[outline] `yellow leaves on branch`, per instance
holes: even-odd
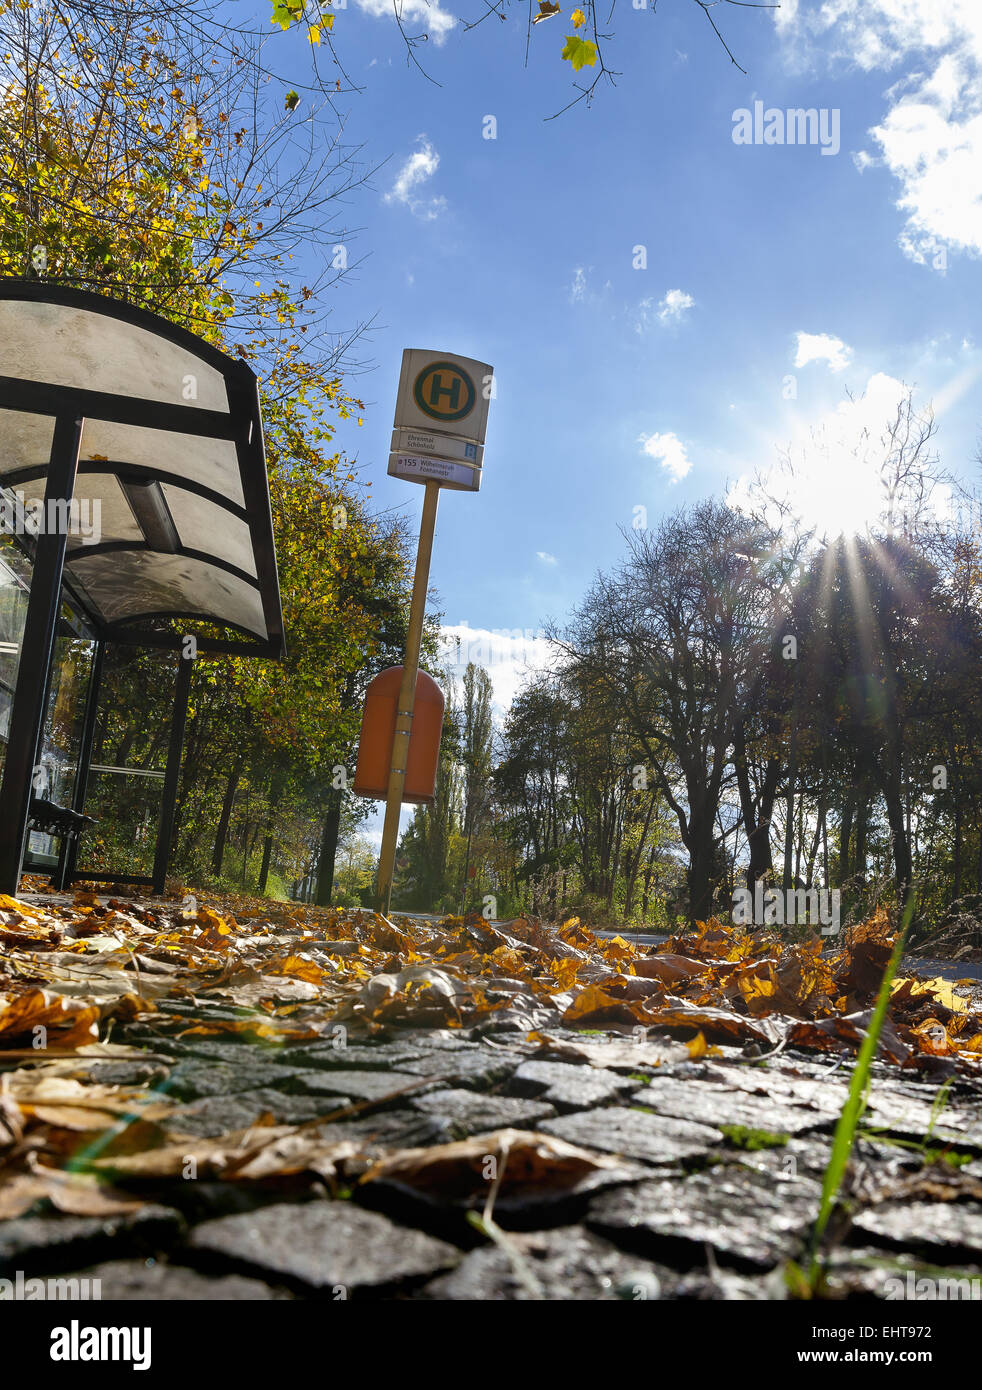
[[[582,67],[595,65],[598,57],[598,46],[591,41],[579,37],[578,33],[567,36],[560,56],[564,60],[570,62],[574,72],[578,72]],[[532,19],[532,24],[536,25],[561,13],[561,6],[553,0],[539,0],[539,11]],[[576,8],[572,12],[570,18],[575,31],[579,31],[586,23],[586,15],[582,9]]]

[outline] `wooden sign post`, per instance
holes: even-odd
[[[396,718],[377,880],[377,911],[386,915],[389,910],[400,817],[413,724],[413,714],[426,599],[440,488],[473,491],[480,489],[485,434],[493,377],[491,366],[448,354],[411,349],[404,350],[388,473],[426,486],[413,583],[406,649]]]

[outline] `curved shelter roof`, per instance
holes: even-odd
[[[190,619],[229,628],[249,639],[234,650],[275,657],[283,655],[283,630],[257,380],[250,368],[165,319],[103,296],[47,283],[0,279],[0,484],[9,497],[42,498],[51,455],[56,415],[69,412],[84,419],[74,496],[81,517],[101,521],[94,535],[81,526],[70,532],[63,579],[100,636],[114,640],[171,645],[154,624],[169,618]],[[203,650],[227,645],[201,640]]]

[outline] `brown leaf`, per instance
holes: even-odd
[[[844,1042],[858,1047],[867,1033],[874,1011],[869,1009],[846,1015],[836,1015],[822,1020],[799,1022],[790,1024],[789,1042],[794,1046],[828,1048],[831,1042]],[[881,1030],[879,1044],[884,1054],[894,1061],[903,1064],[910,1055],[911,1049],[903,1043],[889,1019],[885,1019]]]
[[[504,1196],[545,1188],[550,1192],[575,1190],[588,1177],[622,1167],[616,1160],[536,1132],[505,1129],[453,1143],[423,1148],[399,1149],[376,1162],[360,1180],[361,1184],[382,1180],[406,1187],[434,1199],[450,1200],[487,1195],[490,1181],[501,1175],[500,1193]]]
[[[682,999],[667,997],[664,1002],[651,1010],[651,1025],[674,1029],[694,1029],[704,1032],[708,1040],[726,1043],[753,1041],[773,1045],[782,1041],[787,1034],[789,1021],[778,1017],[758,1018],[746,1017],[733,1012],[705,1005],[698,1005]]]
[[[671,985],[704,973],[706,963],[676,954],[668,952],[656,954],[633,962],[634,974],[649,979],[656,979],[666,984]]]
[[[61,1173],[37,1165],[30,1173],[12,1175],[0,1188],[0,1219],[10,1219],[23,1214],[42,1201],[48,1200],[62,1213],[81,1216],[108,1216],[128,1214],[137,1211],[144,1205],[142,1201],[124,1196],[101,1184],[91,1175]]]
[[[602,1022],[650,1023],[653,1019],[642,1002],[632,1001],[609,992],[597,985],[592,984],[587,986],[576,995],[562,1017],[564,1023],[576,1026],[590,1025]]]

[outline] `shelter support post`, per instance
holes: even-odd
[[[440,487],[439,482],[427,480],[426,484],[412,595],[405,657],[397,713],[377,881],[377,910],[384,915],[388,914],[411,732],[425,607]]]
[[[34,563],[8,735],[6,757],[0,789],[0,893],[17,894],[27,836],[31,796],[42,736],[53,652],[60,610],[70,502],[73,498],[84,419],[65,413],[56,417],[45,489],[43,522],[36,540]],[[59,525],[50,525],[58,517]]]
[[[194,657],[179,656],[179,664],[161,809],[153,870],[153,890],[155,894],[163,894],[173,834],[178,786]]]

